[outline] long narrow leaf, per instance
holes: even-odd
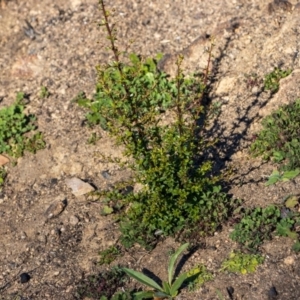
[[[171,287],[170,292],[172,297],[175,297],[177,295],[178,291],[182,285],[184,281],[188,278],[188,272],[186,272],[182,274],[176,279]]]
[[[167,298],[171,297],[167,294],[163,292],[159,292],[161,291],[154,293],[154,297],[161,298],[166,298],[169,297]]]
[[[169,283],[164,281],[162,284],[164,292],[165,293],[169,295],[170,295],[170,287]]]
[[[180,254],[185,250],[186,250],[189,245],[189,243],[186,243],[184,244],[178,248],[176,252],[171,256],[168,268],[168,281],[171,286],[172,284],[172,282],[174,270],[174,266],[177,259]]]
[[[131,269],[125,268],[123,268],[121,269],[131,277],[135,279],[141,283],[146,285],[150,287],[163,292],[162,286],[161,288],[154,280],[153,280],[147,276],[140,272],[135,271]]]
[[[154,292],[150,291],[143,291],[139,292],[136,292],[134,295],[134,300],[140,300],[153,298]]]

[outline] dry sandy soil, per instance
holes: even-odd
[[[101,19],[97,0],[12,0],[1,4],[0,15],[0,108],[12,104],[18,91],[22,91],[29,95],[27,110],[37,115],[39,129],[44,133],[47,147],[36,154],[27,154],[19,160],[17,166],[8,166],[8,177],[0,196],[0,299],[54,299],[59,300],[76,299],[76,287],[85,276],[99,272],[105,268],[98,265],[98,252],[115,243],[119,235],[117,226],[112,218],[101,216],[101,203],[87,201],[86,196],[74,197],[64,179],[75,176],[84,180],[101,190],[112,185],[127,174],[117,166],[104,161],[99,154],[121,155],[107,135],[99,129],[93,129],[103,137],[93,146],[86,143],[92,131],[83,126],[84,112],[71,101],[82,90],[89,96],[93,94],[96,80],[95,66],[111,59],[105,48],[105,35],[96,25]],[[247,150],[252,136],[258,130],[261,117],[280,105],[295,100],[300,95],[300,5],[297,1],[243,0],[166,0],[162,1],[116,0],[107,2],[115,11],[121,45],[143,55],[168,54],[161,65],[169,73],[174,72],[174,59],[179,51],[184,53],[186,69],[193,72],[201,69],[207,60],[205,50],[209,43],[209,37],[213,36],[215,41],[213,81],[210,96],[212,100],[222,104],[220,118],[212,127],[213,133],[219,136],[220,141],[214,159],[220,168],[231,166],[234,171],[229,192],[235,197],[243,199],[245,207],[265,206],[271,203],[279,203],[288,193],[299,193],[300,179],[267,187],[263,184],[274,166],[249,158]],[[213,281],[207,283],[200,289],[192,293],[183,292],[179,299],[217,299],[216,288],[222,293],[225,299],[230,299],[226,290],[229,286],[234,288],[232,299],[300,299],[300,279],[299,256],[291,250],[292,241],[284,238],[275,239],[263,245],[265,260],[256,273],[244,276],[219,272],[220,264],[237,245],[229,239],[230,228],[225,225],[222,231],[203,241],[203,247],[191,256],[184,266],[185,270],[198,263],[203,263],[216,275]],[[170,249],[179,246],[171,239],[165,239],[150,253],[138,248],[125,252],[113,264],[129,265],[136,269],[147,268],[161,277],[166,277],[166,261]],[[279,92],[273,96],[263,91],[261,83],[254,87],[247,84],[246,75],[255,73],[261,78],[278,66],[284,69],[292,69],[293,73],[282,81]],[[46,221],[45,213],[50,205],[62,199],[68,204],[58,217]],[[50,96],[44,99],[39,98],[41,86],[49,88]],[[20,275],[26,271],[31,277],[28,283],[20,284]],[[272,287],[276,288],[277,296],[269,292]]]

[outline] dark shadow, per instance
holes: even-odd
[[[162,286],[162,280],[151,271],[146,268],[143,268],[142,270],[142,274],[143,273],[147,276],[154,280],[156,282],[161,286]]]

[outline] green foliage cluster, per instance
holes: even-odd
[[[290,70],[283,70],[279,68],[275,68],[273,71],[265,76],[264,84],[264,88],[265,90],[269,90],[273,93],[276,93],[279,89],[279,83],[280,79],[284,78],[291,74],[292,71]]]
[[[134,294],[136,300],[139,300],[151,298],[164,298],[173,299],[176,297],[186,281],[193,282],[200,274],[200,270],[190,275],[188,271],[181,274],[176,278],[174,278],[175,264],[179,256],[188,248],[189,244],[187,243],[182,245],[171,255],[168,267],[168,281],[163,281],[161,286],[152,279],[144,274],[127,268],[122,269],[131,277],[143,284],[155,290],[153,291],[146,291],[138,292]]]
[[[123,294],[118,291],[121,287],[123,287],[128,280],[128,277],[123,270],[119,267],[114,267],[107,271],[104,271],[97,275],[91,275],[86,278],[78,285],[77,290],[77,295],[79,299],[83,299],[86,297],[93,299],[100,299],[104,300],[109,299],[119,300],[132,299],[126,293]]]
[[[270,240],[273,234],[289,237],[297,242],[292,246],[294,251],[300,251],[300,246],[298,233],[296,232],[297,228],[300,224],[300,215],[298,211],[299,204],[298,202],[298,198],[294,196],[289,196],[284,205],[280,208],[271,204],[265,208],[257,208],[245,211],[243,216],[240,220],[238,224],[235,225],[234,230],[230,235],[231,238],[239,243],[248,250],[253,251],[257,251],[260,245],[266,240]]]
[[[249,209],[245,211],[239,223],[235,225],[234,230],[230,235],[231,239],[243,245],[248,250],[256,251],[263,241],[271,239],[272,234],[276,228],[277,223],[281,220],[280,210],[275,206],[272,205],[265,208],[258,207],[254,209]]]
[[[17,101],[12,105],[8,107],[2,108],[0,111],[0,153],[5,153],[9,155],[14,158],[22,156],[25,150],[32,152],[36,152],[36,151],[45,147],[45,143],[42,136],[41,132],[36,132],[37,126],[35,124],[37,118],[33,115],[26,115],[24,112],[24,105],[22,102],[24,95],[23,93],[18,93],[17,97]],[[29,135],[28,132],[35,132],[34,134]]]
[[[232,252],[227,260],[226,260],[222,263],[222,267],[221,270],[223,271],[227,271],[235,273],[239,273],[243,274],[252,273],[256,271],[257,266],[263,263],[264,261],[264,257],[258,254],[247,254],[239,252]]]
[[[213,279],[214,277],[212,273],[207,270],[207,268],[203,265],[199,265],[192,268],[192,269],[188,271],[187,275],[188,289],[191,291],[193,291],[200,288],[204,283]],[[191,278],[193,280],[188,280]]]
[[[50,93],[47,87],[45,86],[41,86],[40,94],[40,98],[45,99],[43,98],[48,98],[50,95]]]
[[[133,169],[134,177],[133,182],[138,183],[143,187],[139,192],[126,194],[114,192],[110,196],[112,200],[121,200],[128,208],[121,219],[122,243],[127,247],[131,247],[135,241],[145,246],[151,244],[155,238],[154,233],[159,230],[164,236],[184,232],[188,234],[197,232],[199,236],[213,233],[228,215],[233,203],[222,191],[218,182],[220,178],[212,175],[212,162],[203,158],[203,154],[214,142],[203,134],[208,119],[211,115],[208,107],[204,107],[201,102],[205,89],[208,73],[208,66],[204,77],[193,76],[189,77],[185,76],[181,69],[182,56],[177,59],[177,74],[174,79],[158,69],[157,62],[161,57],[145,59],[135,54],[129,55],[129,62],[125,63],[120,61],[121,55],[116,46],[115,32],[111,28],[108,22],[108,12],[103,8],[104,20],[100,25],[106,27],[114,56],[115,61],[107,65],[97,67],[98,79],[95,96],[92,100],[81,96],[77,98],[78,104],[88,109],[87,119],[90,125],[99,125],[114,137],[118,145],[123,145],[125,149],[124,154],[128,159],[126,167]]]
[[[300,167],[300,99],[297,99],[295,102],[284,106],[265,118],[262,122],[263,128],[251,146],[251,151],[254,156],[260,155],[266,160],[272,160],[276,163],[280,163],[280,169],[284,171],[293,171]]]
[[[5,167],[1,167],[0,170],[0,190],[1,192],[1,187],[3,186],[5,179],[7,175],[7,171],[6,171]]]
[[[116,246],[111,246],[106,249],[102,251],[101,250],[99,254],[100,256],[99,264],[101,265],[105,264],[109,264],[115,260],[120,254],[121,253],[119,248]]]

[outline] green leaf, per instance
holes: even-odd
[[[105,205],[102,210],[102,215],[108,215],[113,213],[113,208],[109,207],[110,206]]]
[[[294,208],[298,203],[298,197],[296,196],[292,195],[288,197],[285,202],[285,206],[288,208]]]
[[[281,179],[281,177],[279,171],[275,170],[274,170],[270,176],[268,180],[265,185],[268,186],[274,184]]]
[[[189,244],[190,243],[186,243],[182,245],[181,245],[171,257],[170,260],[168,268],[168,281],[171,286],[172,284],[173,277],[174,271],[174,269],[175,263],[179,255],[188,248]]]
[[[177,295],[179,290],[183,283],[188,277],[188,272],[184,272],[186,273],[181,274],[174,282],[171,287],[171,296],[174,297]]]
[[[292,250],[294,250],[296,252],[300,252],[300,242],[298,241],[292,246]]]
[[[154,295],[154,292],[152,291],[142,291],[134,293],[134,300],[140,300],[147,299],[151,298],[152,299]]]
[[[164,298],[168,297],[169,299],[170,295],[163,292],[155,292],[154,295],[154,297],[163,298]]]
[[[146,285],[150,287],[160,291],[163,292],[163,290],[161,286],[160,286],[153,280],[144,274],[140,272],[135,271],[131,269],[125,268],[123,268],[121,269],[131,277],[135,279],[141,283]]]
[[[169,295],[171,295],[170,290],[170,286],[168,282],[163,281],[162,283],[164,292],[165,293]]]
[[[290,180],[294,178],[300,174],[300,169],[295,169],[297,170],[288,171],[284,172],[282,176],[282,181],[286,181]]]

